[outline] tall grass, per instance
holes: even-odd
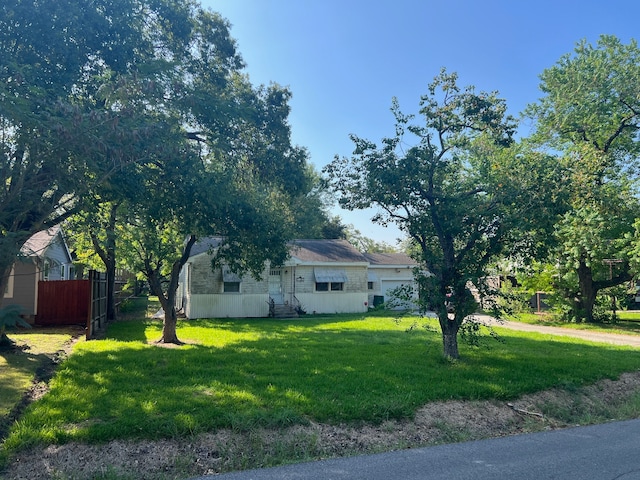
[[[379,423],[387,419],[411,418],[417,409],[428,402],[451,399],[510,399],[526,393],[558,386],[580,385],[640,368],[640,350],[589,343],[574,339],[530,334],[498,329],[505,342],[486,341],[481,347],[461,346],[462,361],[450,362],[443,360],[440,335],[423,329],[406,332],[412,318],[398,324],[391,317],[333,316],[282,321],[261,319],[180,321],[177,336],[187,344],[177,347],[160,347],[152,343],[161,336],[161,323],[152,321],[124,322],[111,325],[106,339],[78,344],[72,356],[64,362],[51,383],[51,392],[32,405],[12,430],[3,447],[8,451],[39,443],[62,443],[70,441],[99,442],[114,439],[175,437],[224,428],[245,430],[260,426],[275,428],[312,421],[334,423]]]

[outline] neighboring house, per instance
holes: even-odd
[[[66,280],[73,277],[74,273],[71,256],[66,243],[62,229],[57,226],[39,232],[30,237],[22,247],[17,260],[12,269],[7,288],[0,302],[0,306],[5,306],[11,304],[16,304],[23,307],[23,315],[33,319],[37,313],[38,293],[38,282],[52,280]]]
[[[418,265],[416,261],[404,253],[365,253],[364,256],[369,263],[368,274],[368,284],[369,302],[371,306],[375,306],[393,299],[393,291],[398,288],[404,286],[408,286],[412,288],[413,292],[413,298],[417,298],[417,285],[414,278],[414,270]],[[398,310],[404,306],[397,306]]]
[[[255,317],[268,317],[271,308],[280,307],[311,313],[345,313],[366,312],[369,305],[369,293],[367,287],[369,261],[345,240],[297,240],[290,243],[290,258],[283,266],[277,267],[266,266],[260,281],[247,274],[240,276],[225,268],[212,270],[210,252],[219,246],[221,239],[209,238],[194,245],[190,256],[181,273],[177,305],[188,318]]]

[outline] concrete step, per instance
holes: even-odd
[[[296,318],[299,316],[296,310],[292,306],[288,305],[280,304],[275,304],[273,310],[274,318]]]

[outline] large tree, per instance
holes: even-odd
[[[97,0],[89,3],[77,0],[62,0],[54,2],[7,0],[0,7],[0,176],[3,180],[0,192],[0,290],[4,290],[12,264],[25,240],[40,229],[59,223],[80,209],[85,195],[100,188],[114,173],[136,162],[148,161],[148,150],[166,148],[166,144],[158,140],[172,123],[148,114],[149,97],[165,90],[157,87],[170,80],[171,62],[184,51],[185,39],[191,33],[195,4],[189,1],[178,3],[168,0]],[[120,101],[125,95],[138,101]]]
[[[196,234],[218,233],[229,238],[223,251],[237,253],[238,268],[249,267],[258,257],[279,259],[290,218],[282,207],[276,226],[265,220],[275,202],[284,207],[312,192],[313,184],[305,150],[291,145],[288,121],[290,91],[277,85],[254,88],[242,72],[243,62],[229,33],[229,24],[216,14],[199,7],[194,1],[152,0],[97,0],[89,4],[80,0],[49,2],[9,0],[0,7],[0,107],[3,189],[0,193],[0,289],[4,288],[12,263],[24,240],[39,229],[64,220],[76,212],[108,212],[100,229],[88,222],[94,247],[111,273],[116,265],[117,229],[127,224],[152,226],[151,236],[167,230],[181,235],[179,242]],[[177,258],[166,250],[159,263],[178,265],[186,250]],[[175,320],[173,309],[166,307],[169,324]],[[244,232],[244,241],[231,239],[238,232]],[[145,268],[152,277],[162,268]],[[169,342],[176,335],[163,337]]]
[[[349,209],[361,209],[373,206],[380,210],[372,220],[381,224],[395,223],[416,244],[422,272],[420,298],[424,306],[430,304],[437,312],[441,329],[445,356],[455,358],[459,356],[457,340],[458,331],[467,317],[475,312],[476,304],[468,289],[468,281],[478,284],[490,262],[508,247],[518,231],[529,230],[525,224],[533,218],[531,212],[545,203],[539,184],[550,179],[541,177],[547,169],[531,169],[533,162],[544,165],[546,157],[535,158],[519,154],[511,139],[516,127],[513,119],[506,115],[506,104],[493,93],[476,93],[473,88],[459,89],[456,75],[443,71],[429,86],[428,92],[420,101],[421,123],[414,123],[412,116],[402,114],[395,100],[392,109],[396,119],[396,136],[383,139],[381,148],[369,141],[353,136],[355,151],[352,158],[337,158],[325,170],[333,189],[341,195],[340,204]],[[454,299],[455,313],[449,314],[446,298]]]
[[[290,238],[288,197],[262,182],[260,177],[242,165],[224,165],[224,169],[186,158],[163,167],[147,186],[148,200],[139,202],[127,211],[129,216],[119,229],[122,256],[129,268],[142,274],[147,281],[153,294],[158,296],[164,312],[163,332],[159,341],[163,343],[180,343],[176,330],[177,320],[176,297],[180,272],[189,257],[191,249],[199,237],[219,235],[218,251],[212,258],[212,267],[223,261],[235,271],[249,272],[256,277],[262,274],[266,262],[283,263],[287,255],[286,243]]]
[[[542,73],[540,87],[544,95],[536,104],[529,106],[527,112],[536,122],[536,131],[532,139],[558,156],[558,162],[565,167],[571,208],[558,225],[556,235],[562,280],[559,285],[564,288],[572,304],[571,315],[574,320],[593,321],[594,300],[599,290],[626,282],[634,275],[629,262],[630,243],[624,239],[633,232],[633,218],[638,216],[638,198],[633,186],[637,173],[640,150],[640,51],[635,40],[626,45],[613,36],[602,36],[595,46],[585,41],[579,42],[573,53],[565,55],[553,66]],[[614,267],[610,269],[609,264],[614,261]]]

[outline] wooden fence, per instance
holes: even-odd
[[[88,280],[70,280],[66,281],[38,281],[38,290],[37,313],[35,321],[36,325],[82,325],[86,324],[90,309],[90,285]]]
[[[90,309],[90,314],[87,318],[86,340],[89,340],[94,338],[107,327],[107,284],[106,273],[94,271],[93,270],[89,272],[89,282],[91,286]]]
[[[86,336],[88,340],[93,338],[107,326],[107,290],[106,273],[91,271],[87,280],[48,281],[38,281],[38,303],[35,324],[44,326],[59,325],[86,325]]]

